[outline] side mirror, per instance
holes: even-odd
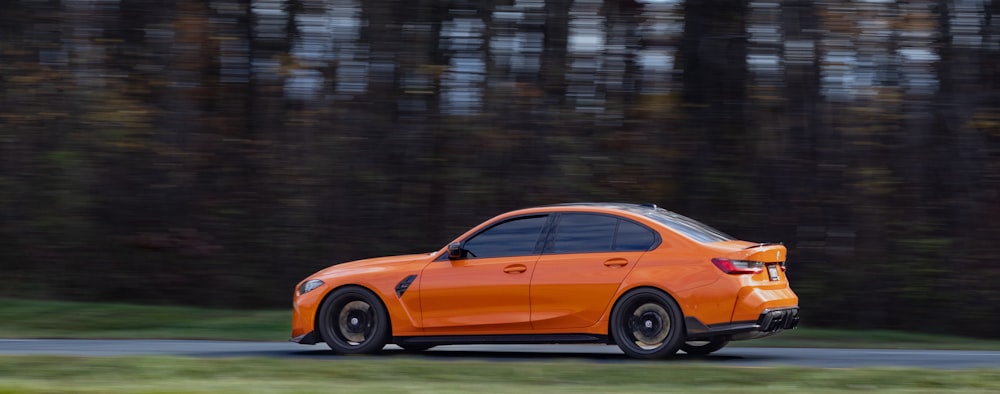
[[[462,247],[460,243],[453,243],[448,245],[448,258],[452,260],[456,260],[463,259],[467,258],[467,251]]]

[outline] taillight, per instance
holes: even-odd
[[[764,263],[756,261],[739,260],[735,260],[723,258],[713,258],[712,263],[725,273],[734,275],[743,274],[754,274],[762,271],[764,267]]]
[[[779,263],[779,266],[780,268],[783,272],[787,270],[786,266],[786,262],[784,261],[783,261]]]

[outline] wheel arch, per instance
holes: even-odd
[[[388,305],[378,291],[364,285],[353,283],[345,283],[329,289],[323,296],[317,305],[317,313],[314,314],[313,319],[313,326],[318,335],[321,328],[320,321],[320,315],[319,311],[329,299],[331,295],[342,289],[349,288],[357,288],[372,294],[382,305],[382,307],[386,309],[388,317],[387,320],[390,337],[392,334],[392,322],[391,313],[388,313]],[[323,338],[321,334],[319,338]]]

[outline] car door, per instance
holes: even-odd
[[[470,333],[478,331],[515,330],[530,329],[529,285],[530,279],[541,250],[543,233],[547,225],[548,215],[530,215],[503,220],[473,235],[461,242],[464,249],[469,251],[467,258],[452,260],[445,257],[430,264],[423,271],[419,287],[423,327],[427,333]]]
[[[542,255],[537,262],[530,286],[531,320],[534,329],[558,329],[587,327],[595,324],[604,312],[621,283],[644,253],[658,243],[658,238],[653,230],[630,220],[610,215],[589,213],[564,213],[559,215]]]

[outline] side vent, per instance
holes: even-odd
[[[395,290],[397,297],[401,297],[413,282],[417,276],[416,274],[412,274],[406,277],[395,286]]]

